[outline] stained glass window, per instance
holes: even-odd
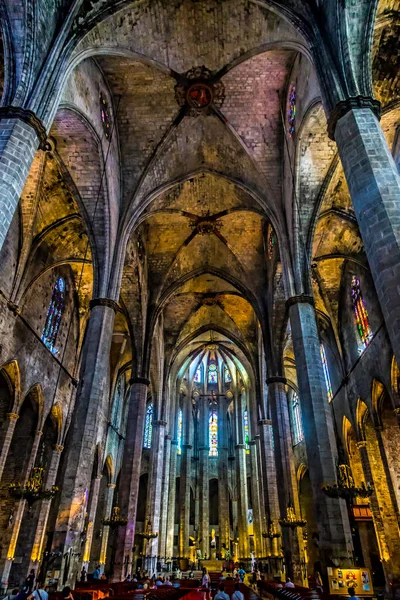
[[[224,367],[224,379],[225,383],[229,383],[233,381],[232,380],[230,372],[228,368],[226,367]]]
[[[301,409],[299,399],[297,395],[298,394],[294,394],[291,405],[292,411],[292,423],[294,444],[296,444],[303,440],[304,436],[302,422]]]
[[[54,286],[50,303],[48,308],[46,320],[42,333],[41,338],[45,345],[53,354],[57,354],[58,350],[55,346],[57,336],[64,308],[65,304],[65,283],[64,279],[60,277],[57,280]]]
[[[361,293],[360,283],[356,276],[352,276],[352,281],[351,288],[352,300],[357,330],[362,342],[363,348],[366,348],[372,337],[372,332],[369,323],[368,313]]]
[[[106,138],[109,138],[111,131],[111,124],[110,115],[109,111],[108,104],[103,94],[100,91],[100,114],[104,133]]]
[[[218,456],[218,418],[216,410],[211,410],[209,418],[209,456]]]
[[[151,402],[147,407],[145,421],[144,440],[143,447],[146,448],[151,448],[152,438],[152,432],[153,410],[153,406]]]
[[[244,428],[244,435],[245,449],[247,454],[251,453],[250,452],[249,439],[249,431],[248,416],[248,412],[246,409],[243,414]]]
[[[182,451],[182,443],[183,423],[183,414],[181,408],[178,413],[177,434],[177,453],[180,455]]]
[[[111,417],[111,423],[114,428],[118,430],[120,425],[122,408],[123,401],[125,388],[125,378],[123,374],[118,379],[114,394]]]
[[[288,116],[288,123],[289,135],[292,137],[295,133],[296,110],[296,88],[293,84],[290,91],[289,99]]]
[[[333,397],[332,387],[331,384],[328,366],[325,352],[323,344],[320,344],[320,351],[323,368],[328,398],[329,401],[331,401]]]
[[[202,381],[202,373],[201,364],[197,369],[195,374],[194,381],[197,383],[201,383]]]
[[[268,258],[271,259],[272,259],[274,254],[275,240],[275,234],[273,230],[271,229],[268,240]]]
[[[211,363],[208,367],[208,383],[214,384],[218,383],[218,375],[217,366],[215,363]]]

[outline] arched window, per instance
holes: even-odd
[[[295,133],[296,110],[296,89],[295,85],[292,85],[289,97],[288,116],[288,123],[289,135],[292,137]]]
[[[299,399],[297,395],[298,394],[294,394],[292,400],[291,405],[292,419],[293,439],[295,445],[302,441],[304,437],[302,422],[301,409]]]
[[[49,350],[54,354],[57,354],[58,350],[55,346],[56,339],[65,305],[65,280],[61,277],[57,279],[57,280],[54,286],[51,300],[48,308],[46,320],[42,333],[41,339]]]
[[[368,313],[363,299],[360,287],[360,283],[356,276],[352,276],[351,291],[353,307],[355,318],[356,327],[362,343],[363,349],[367,347],[372,337],[372,332],[369,323]]]
[[[218,382],[218,375],[217,366],[215,363],[211,363],[208,367],[208,383],[211,384],[217,384]]]
[[[112,409],[111,414],[111,423],[113,427],[117,430],[119,429],[121,420],[122,412],[122,408],[125,390],[125,376],[121,375],[118,379],[114,394]]]
[[[229,370],[225,365],[224,370],[224,379],[225,383],[229,383],[232,382],[232,378]]]
[[[248,412],[246,409],[243,414],[244,435],[245,449],[247,454],[251,453],[250,452],[249,439],[249,431],[248,416]]]
[[[194,382],[199,383],[203,382],[202,381],[202,369],[201,364],[200,364],[196,371],[194,379]]]
[[[145,421],[144,440],[143,447],[149,449],[151,448],[152,438],[152,432],[153,410],[153,406],[151,402],[147,407]]]
[[[216,410],[211,410],[209,418],[209,456],[218,456],[218,418]]]
[[[275,241],[275,234],[273,230],[274,229],[271,229],[269,234],[268,243],[268,257],[270,260],[272,259],[274,255]]]
[[[181,455],[182,449],[182,443],[183,423],[183,415],[182,410],[181,408],[178,412],[177,434],[177,452],[180,456]]]
[[[328,399],[330,401],[332,400],[333,396],[332,388],[330,378],[328,366],[325,352],[323,344],[320,344],[320,351],[323,368]]]

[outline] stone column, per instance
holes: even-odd
[[[7,416],[8,420],[9,420],[2,447],[0,455],[0,482],[2,477],[3,472],[7,458],[10,446],[14,432],[17,420],[19,417],[19,415],[15,413],[8,413]]]
[[[44,125],[31,111],[18,107],[0,107],[0,250],[3,244],[10,224],[17,206],[34,157],[39,145],[42,149],[46,149],[46,131]]]
[[[298,495],[297,480],[295,470],[291,431],[287,399],[285,387],[286,380],[282,377],[272,377],[267,379],[268,391],[268,399],[271,413],[274,436],[274,451],[277,479],[279,483],[278,494],[281,518],[286,518],[288,504],[291,503],[294,508],[296,514],[300,519],[300,508]],[[283,544],[289,576],[299,585],[305,584],[301,567],[301,560],[305,558],[302,528],[298,527],[294,529],[282,527]]]
[[[168,499],[167,526],[166,554],[169,559],[173,556],[175,521],[175,508],[176,486],[176,473],[177,451],[177,440],[171,440],[171,458],[169,482]]]
[[[235,410],[236,420],[237,442],[235,447],[237,482],[238,496],[238,522],[239,544],[239,554],[240,558],[249,558],[248,522],[248,500],[247,479],[246,460],[243,423],[243,412],[242,399],[240,394],[235,394]]]
[[[219,550],[224,558],[224,548],[229,549],[230,545],[229,503],[228,488],[228,442],[227,419],[227,403],[225,398],[220,398],[218,405],[218,470],[219,514]]]
[[[263,419],[259,421],[260,431],[260,443],[261,461],[263,473],[264,495],[264,502],[266,514],[265,532],[268,528],[268,519],[272,521],[276,531],[280,533],[280,527],[278,523],[280,516],[277,481],[276,467],[274,453],[272,421],[267,419]],[[266,546],[269,555],[276,556],[280,554],[279,548],[281,544],[277,539],[272,540],[267,540]]]
[[[159,553],[161,557],[167,557],[167,527],[168,513],[172,512],[168,502],[171,459],[171,447],[172,435],[165,435],[164,452],[164,462],[162,494],[161,512],[159,542]]]
[[[164,456],[165,428],[168,422],[160,420],[153,421],[151,462],[150,467],[148,493],[148,509],[147,514],[151,524],[151,530],[159,535],[160,529],[161,500],[163,476]],[[159,536],[148,541],[146,554],[152,557],[158,557]]]
[[[294,349],[305,440],[316,518],[319,530],[319,543],[320,557],[323,570],[333,561],[338,561],[344,567],[353,565],[353,550],[351,533],[346,503],[344,500],[328,498],[321,490],[323,483],[334,484],[336,481],[337,450],[332,418],[328,401],[320,352],[320,345],[312,297],[298,296],[287,300]]]
[[[107,551],[110,527],[103,524],[102,529],[102,536],[101,543],[100,558],[99,562],[101,567],[101,572],[103,572],[107,557]],[[106,518],[110,518],[112,512],[114,496],[116,484],[112,483],[107,484],[108,491],[105,506],[105,514]]]
[[[369,264],[384,317],[386,326],[397,361],[400,365],[400,296],[399,292],[400,266],[400,177],[383,132],[376,115],[378,102],[371,99],[351,98],[338,104],[329,119],[329,132],[336,141]]]
[[[192,445],[188,443],[184,443],[182,446],[181,462],[180,483],[180,515],[179,538],[179,555],[186,558],[190,557],[189,543],[190,519],[190,487],[191,467]]]
[[[238,492],[238,523],[239,545],[239,558],[249,558],[248,522],[248,498],[247,483],[246,464],[245,443],[235,444]]]
[[[208,435],[209,421],[209,402],[207,397],[200,397],[200,420],[199,463],[199,538],[201,539],[200,546],[202,556],[210,557],[209,530],[209,471],[208,467],[209,457],[209,439]]]
[[[140,471],[144,433],[147,393],[149,381],[143,378],[136,377],[131,380],[131,386],[128,412],[126,433],[120,479],[119,494],[119,499],[122,510],[122,516],[128,519],[127,525],[119,528],[116,548],[114,568],[114,577],[116,581],[124,579],[132,570],[132,551],[134,544]]]
[[[60,586],[66,574],[66,584],[73,587],[80,571],[81,553],[81,538],[83,531],[89,496],[96,446],[99,440],[99,426],[103,417],[107,412],[109,377],[109,359],[115,313],[118,307],[114,301],[106,298],[100,298],[90,301],[91,313],[83,351],[81,386],[76,402],[74,417],[70,427],[72,434],[69,442],[64,481],[53,541],[52,551],[63,551],[59,582]]]
[[[1,579],[4,586],[8,579],[11,569],[11,568],[20,531],[26,505],[26,500],[18,500],[15,505],[16,509],[15,509],[12,533],[8,548],[5,562],[2,561],[2,574]],[[42,434],[42,431],[38,430],[35,433],[35,438],[33,444],[31,453],[24,478],[24,484],[28,481],[31,472],[35,465],[36,458]]]
[[[391,501],[389,490],[386,487],[386,478],[384,473],[382,473],[378,444],[376,440],[373,448],[372,440],[367,441],[363,440],[357,443],[360,453],[364,473],[365,481],[374,483],[375,491],[370,500],[370,505],[372,514],[383,567],[388,581],[398,581],[400,578],[400,550],[398,521],[396,517],[393,513],[393,505]],[[383,481],[380,480],[383,474]]]
[[[260,501],[261,495],[259,475],[257,456],[257,446],[255,440],[249,441],[250,451],[251,481],[251,491],[253,514],[253,522],[255,554],[257,558],[262,557],[263,555],[262,521],[261,514],[261,505]]]
[[[102,475],[101,473],[96,475],[92,482],[90,490],[87,514],[87,522],[86,537],[83,549],[83,564],[88,572],[89,571],[92,541],[93,540],[94,526],[97,511],[99,494]]]
[[[36,571],[38,570],[38,564],[42,558],[43,548],[46,530],[51,507],[52,499],[44,499],[41,503],[37,526],[31,554],[30,564],[28,571],[32,569]],[[55,484],[62,451],[64,447],[61,445],[55,445],[46,479],[45,489],[51,489]]]

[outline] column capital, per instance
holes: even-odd
[[[7,413],[7,417],[11,422],[11,420],[15,420],[19,419],[19,414],[11,412],[9,413]]]
[[[92,309],[97,306],[102,306],[107,307],[112,309],[115,313],[119,311],[119,308],[118,303],[113,300],[109,298],[94,298],[90,301],[89,305],[90,309]]]
[[[260,419],[258,422],[258,423],[260,426],[265,425],[272,425],[272,420],[268,419]]]
[[[150,384],[150,382],[147,378],[141,377],[133,377],[129,380],[129,384],[131,385],[136,384],[141,384],[147,386],[151,385]]]
[[[165,440],[168,440],[166,441],[172,440],[172,436],[168,434],[168,435],[165,436]]]
[[[282,376],[271,376],[266,379],[266,384],[268,385],[276,383],[281,383],[286,385],[287,384],[287,380],[286,377]]]
[[[54,447],[54,451],[58,453],[61,453],[63,451],[64,447],[63,445],[56,444]]]
[[[35,433],[35,435],[39,437],[43,435],[43,431],[40,430],[36,430]]]
[[[356,445],[358,449],[365,448],[367,447],[367,442],[366,440],[363,440],[356,442]]]
[[[182,449],[192,449],[192,445],[190,444],[182,444]]]
[[[198,450],[201,451],[209,451],[210,447],[209,449],[209,446],[199,446]]]
[[[249,440],[248,443],[249,446],[254,446],[256,445],[256,441],[254,440]]]
[[[311,295],[301,294],[299,295],[293,296],[287,299],[286,302],[285,306],[287,310],[292,306],[303,303],[308,304],[309,304],[314,307],[315,303],[314,299]]]
[[[178,441],[176,439],[172,439],[171,444],[171,445],[178,446]]]
[[[51,147],[47,139],[47,132],[43,123],[33,111],[21,107],[11,106],[0,107],[0,119],[2,120],[11,119],[20,120],[24,122],[34,129],[35,132],[39,141],[39,148],[45,151],[49,151]]]
[[[235,447],[235,449],[245,449],[245,444],[236,444]]]
[[[107,484],[107,487],[110,489],[114,489],[116,488],[116,484],[114,483],[111,483]]]
[[[374,113],[378,120],[380,120],[381,112],[381,105],[379,101],[369,96],[360,96],[350,97],[337,103],[331,112],[328,119],[328,135],[331,140],[335,140],[334,136],[337,122],[350,111],[356,109],[369,109]]]
[[[153,420],[152,423],[153,427],[165,427],[167,425],[167,421],[161,420]]]
[[[400,417],[400,407],[398,407],[394,408],[394,411],[393,411],[395,415]]]

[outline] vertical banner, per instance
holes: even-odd
[[[253,527],[253,511],[252,509],[248,509],[247,520],[248,518],[248,535],[252,535],[254,534]]]

